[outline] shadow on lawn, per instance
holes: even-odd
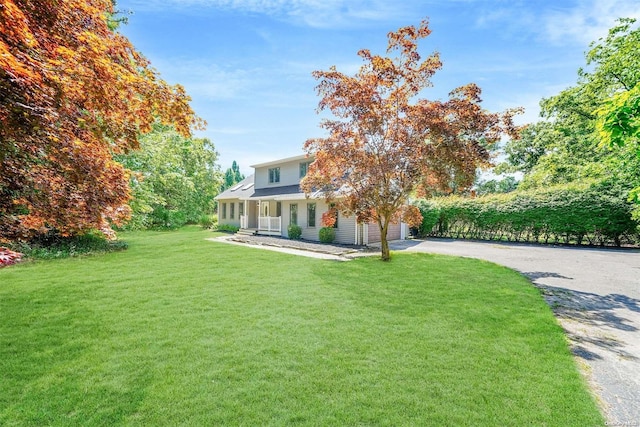
[[[572,349],[575,355],[587,360],[602,359],[599,355],[590,349],[599,349],[608,351],[627,359],[638,359],[638,357],[627,352],[623,349],[626,344],[612,336],[599,333],[588,333],[589,328],[600,328],[604,327],[627,332],[634,332],[639,330],[632,320],[623,316],[625,310],[640,314],[640,300],[618,294],[600,295],[540,284],[534,282],[534,285],[540,289],[545,299],[559,320],[567,320],[579,323],[587,331],[578,333],[567,330],[567,336],[573,344]],[[533,280],[543,277],[559,277],[559,274],[543,275],[539,273],[524,273]]]

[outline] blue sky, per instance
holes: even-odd
[[[208,122],[207,130],[196,134],[212,140],[220,154],[219,163],[224,170],[236,159],[245,175],[253,164],[301,154],[304,140],[327,135],[319,127],[321,117],[316,112],[318,98],[311,72],[335,65],[340,72],[354,74],[362,63],[356,52],[365,47],[377,54],[385,54],[387,32],[428,19],[433,33],[419,44],[424,57],[434,51],[440,52],[443,68],[432,78],[433,86],[424,92],[424,98],[443,99],[456,87],[475,81],[483,89],[484,108],[494,112],[521,105],[527,112],[518,120],[522,123],[537,121],[539,99],[553,95],[576,82],[578,68],[584,66],[584,54],[590,42],[604,36],[618,17],[640,17],[640,0],[401,0],[118,0],[118,9],[133,12],[121,31],[149,60],[167,82],[182,84],[193,99],[192,106],[198,115]]]

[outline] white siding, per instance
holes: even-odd
[[[300,180],[300,163],[308,162],[310,159],[302,159],[304,160],[299,160],[287,162],[270,166],[255,168],[255,188],[259,188],[274,187],[294,185],[299,184]],[[276,183],[269,183],[269,169],[275,168],[280,167],[280,182]]]
[[[336,243],[349,244],[353,245],[355,241],[356,223],[355,216],[346,217],[339,213],[338,222],[338,227],[336,230]]]
[[[240,227],[239,204],[244,202],[234,199],[219,199],[218,202],[218,224],[225,225],[231,225],[235,226]],[[222,212],[223,204],[226,204],[226,217],[224,220],[222,217]],[[234,206],[234,218],[230,218],[231,207],[232,203]]]
[[[306,199],[298,202],[298,225],[300,225],[302,229],[302,238],[308,240],[319,241],[319,231],[322,226],[321,223],[321,215],[327,208],[326,204],[323,201],[314,199],[306,200]],[[308,210],[307,206],[311,203],[316,203],[316,210],[315,227],[308,227]]]

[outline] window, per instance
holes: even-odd
[[[308,172],[309,165],[311,164],[310,160],[309,162],[304,162],[299,164],[299,177],[302,178],[306,176]]]
[[[241,202],[239,204],[239,217],[242,217],[244,214],[244,204],[245,203]]]
[[[222,203],[221,212],[221,217],[222,219],[226,219],[226,208],[227,204],[226,203]]]
[[[268,170],[269,174],[269,183],[279,183],[280,181],[280,169],[281,168],[277,167],[275,168],[271,168]]]
[[[297,225],[298,221],[298,205],[296,204],[291,204],[290,207],[290,224],[293,225]]]
[[[276,202],[276,217],[280,217],[282,216],[281,209],[282,209],[281,202],[277,201],[279,202]]]
[[[235,215],[235,203],[230,203],[230,219],[234,219]]]
[[[315,227],[316,223],[316,204],[314,203],[308,203],[307,206],[307,226],[310,227]]]

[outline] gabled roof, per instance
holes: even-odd
[[[308,160],[313,160],[313,157],[306,154],[302,154],[304,155],[299,155],[287,158],[275,160],[258,164],[251,165],[250,167],[255,168],[273,166],[293,161]]]
[[[257,200],[261,199],[282,200],[296,200],[305,199],[306,196],[298,184],[286,186],[270,187],[258,189],[254,189],[254,175],[252,174],[239,183],[224,191],[215,198],[216,200],[223,199]],[[310,198],[319,198],[318,193],[314,193]]]
[[[243,199],[249,198],[255,191],[254,186],[254,174],[251,174],[243,180],[237,184],[219,194],[215,199],[234,199],[238,198]]]

